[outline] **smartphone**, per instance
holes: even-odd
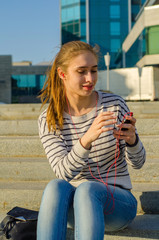
[[[125,118],[123,123],[128,124],[132,123],[131,122],[130,120],[126,119]],[[133,116],[133,113],[131,112],[126,115],[128,116]],[[127,131],[129,129],[125,128],[121,128],[122,131]]]

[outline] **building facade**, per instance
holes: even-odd
[[[38,96],[44,84],[46,77],[46,73],[49,67],[49,65],[32,65],[31,62],[27,63],[26,62],[22,62],[14,64],[12,64],[12,58],[11,56],[7,56],[3,55],[5,56],[0,56],[0,103],[37,103],[41,101],[38,97]]]
[[[11,103],[11,77],[12,67],[11,62],[12,64],[12,59],[10,55],[1,55],[0,58],[0,103]]]
[[[135,49],[134,53],[138,57],[136,60],[136,65],[141,68],[145,66],[159,66],[159,12],[159,0],[147,0],[136,18],[136,21],[133,27],[127,36],[122,45],[122,52],[124,56],[120,59],[124,60],[123,63],[124,66],[127,67],[127,64],[128,58],[132,48],[136,45],[136,42],[139,42],[139,48]]]
[[[105,69],[104,55],[108,52],[111,56],[110,68],[115,68],[118,66],[118,62],[116,60],[121,49],[122,44],[124,40],[130,31],[134,24],[135,19],[141,8],[145,0],[99,0],[60,0],[61,18],[61,43],[63,44],[69,41],[74,40],[79,40],[87,42],[94,46],[94,45],[98,45],[100,47],[101,59],[100,57],[99,69]],[[131,52],[133,55],[133,48]],[[135,47],[137,47],[138,42]]]

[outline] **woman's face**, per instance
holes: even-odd
[[[79,55],[75,57],[69,62],[69,67],[68,65],[67,71],[64,78],[64,83],[67,95],[70,95],[87,96],[91,95],[97,81],[97,60],[93,53],[89,52],[90,51],[86,51],[79,54]]]

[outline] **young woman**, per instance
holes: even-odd
[[[40,208],[38,220],[37,235],[37,240],[61,240],[66,239],[66,234],[67,226],[73,214],[74,224],[75,239],[88,240],[103,240],[105,231],[114,231],[125,228],[136,216],[137,206],[137,202],[130,190],[132,187],[127,167],[128,162],[135,169],[141,168],[145,161],[145,150],[137,134],[135,127],[136,119],[132,116],[127,116],[129,110],[123,99],[119,96],[94,90],[97,80],[97,70],[98,60],[96,52],[89,44],[79,41],[73,41],[63,45],[56,57],[45,84],[41,95],[43,103],[49,102],[49,107],[39,116],[39,134],[51,167],[58,178],[48,183],[44,191]],[[123,122],[124,118],[130,120],[129,124]],[[121,129],[126,127],[126,131]]]

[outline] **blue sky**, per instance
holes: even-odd
[[[51,61],[59,49],[60,45],[60,23],[59,4],[59,0],[1,0],[0,3],[0,55],[12,55],[12,61],[19,61],[28,60],[35,64],[44,61]]]

